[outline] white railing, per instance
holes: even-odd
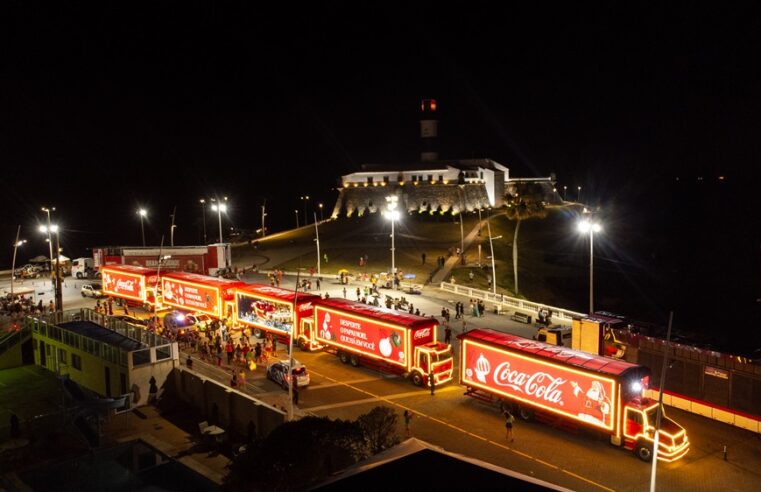
[[[495,294],[490,291],[485,291],[447,282],[441,282],[440,287],[443,291],[461,295],[474,299],[479,299],[495,304],[500,307],[500,311],[506,314],[506,311],[513,311],[535,316],[540,309],[546,308],[552,311],[551,319],[553,323],[570,325],[573,318],[583,317],[586,314],[571,311],[566,309],[560,308],[500,294]]]

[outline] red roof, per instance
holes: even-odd
[[[245,284],[237,289],[240,292],[264,297],[273,298],[283,301],[293,303],[296,298],[296,292],[292,290],[275,287],[263,284]],[[298,300],[299,304],[320,299],[320,296],[298,292]]]
[[[434,324],[438,324],[437,320],[433,318],[429,318],[401,312],[381,307],[377,307],[359,302],[337,298],[319,299],[315,304],[319,306],[323,306],[361,316],[384,321],[414,329],[428,327]]]
[[[138,275],[147,276],[157,275],[158,271],[154,268],[149,268],[140,266],[126,265],[105,265],[100,268],[103,268],[115,271],[120,271],[124,272]]]
[[[493,346],[510,349],[518,352],[527,353],[546,359],[560,362],[580,368],[600,373],[618,376],[631,369],[643,367],[642,366],[623,361],[552,345],[488,329],[475,329],[458,336],[457,338],[475,340]]]
[[[225,290],[245,286],[245,282],[214,277],[198,274],[186,272],[172,271],[169,271],[162,273],[162,277],[165,277],[200,284]]]

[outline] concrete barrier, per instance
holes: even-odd
[[[173,390],[179,398],[199,410],[207,421],[241,436],[247,436],[252,426],[258,436],[264,437],[277,427],[285,422],[287,417],[286,413],[251,396],[183,367],[174,368],[172,376],[173,382]]]

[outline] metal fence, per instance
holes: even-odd
[[[477,299],[492,303],[498,306],[503,314],[507,314],[511,311],[525,314],[534,315],[540,310],[545,308],[552,311],[552,322],[559,324],[570,325],[574,317],[578,318],[586,316],[584,313],[580,313],[557,307],[508,296],[478,289],[468,287],[447,282],[441,282],[440,287],[443,291],[465,296],[473,299]]]

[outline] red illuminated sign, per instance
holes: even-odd
[[[522,354],[506,351],[464,338],[461,375],[462,384],[479,388],[508,397],[533,404],[554,412],[559,413],[583,422],[609,430],[613,430],[615,411],[615,380],[601,375],[597,375]],[[507,344],[519,344],[523,342],[515,341]],[[529,339],[526,343],[532,343]]]
[[[317,340],[351,350],[361,352],[384,360],[390,363],[406,367],[409,361],[405,360],[406,354],[406,330],[389,324],[373,321],[317,306],[316,310]]]
[[[214,287],[205,286],[200,284],[164,277],[162,280],[163,303],[173,306],[193,311],[199,311],[216,317],[220,317],[220,311],[221,305],[219,297],[219,290]]]
[[[109,295],[141,301],[145,301],[145,278],[141,275],[118,271],[111,270],[106,267],[102,268],[102,280],[103,292]]]

